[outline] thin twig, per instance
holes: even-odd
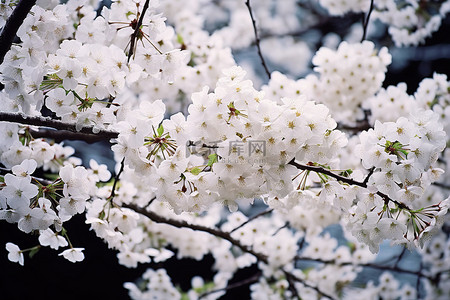
[[[113,201],[113,200],[115,196],[115,192],[117,184],[119,180],[120,176],[122,173],[124,169],[124,164],[125,158],[123,158],[121,162],[121,166],[119,171],[116,175],[114,179],[114,180],[110,196],[108,198],[109,201]]]
[[[122,204],[123,207],[131,209],[138,213],[147,217],[151,220],[157,223],[162,223],[170,225],[179,228],[189,228],[195,231],[205,232],[228,241],[233,245],[245,252],[253,255],[260,261],[268,265],[268,257],[264,254],[255,251],[250,247],[243,244],[238,240],[231,237],[230,233],[222,231],[219,229],[196,224],[192,224],[187,222],[183,220],[178,220],[165,217],[161,216],[154,212],[149,210],[144,209],[132,204]],[[318,292],[322,296],[330,299],[334,299],[334,298],[321,291],[318,287],[313,286],[307,283],[302,279],[297,277],[293,274],[283,269],[281,271],[289,275],[292,279],[301,283],[307,287],[313,289]]]
[[[204,297],[217,292],[226,291],[237,288],[242,286],[249,285],[258,281],[262,274],[263,273],[259,272],[254,275],[246,279],[232,284],[228,284],[227,286],[223,288],[217,289],[203,293],[204,294],[199,295],[198,299],[200,299]]]
[[[64,130],[73,132],[78,134],[81,141],[84,134],[85,135],[101,137],[105,140],[116,138],[118,137],[118,133],[114,131],[105,130],[101,130],[97,133],[92,132],[93,128],[92,126],[84,127],[79,131],[76,130],[76,124],[71,123],[67,123],[57,120],[52,119],[47,117],[34,116],[30,116],[20,113],[0,112],[0,122],[2,121],[38,126],[43,126],[52,128],[60,130]]]
[[[420,275],[423,267],[422,260],[420,263],[419,270],[416,283],[416,295],[417,299],[420,299],[420,280],[422,276]],[[423,277],[425,277],[424,275]]]
[[[260,58],[262,65],[270,81],[271,77],[270,71],[269,71],[264,58],[262,54],[260,45],[260,41],[257,28],[255,19],[253,15],[253,12],[251,7],[250,0],[246,0],[246,2],[245,3],[248,9],[251,19],[254,31],[255,37],[255,42],[257,49],[258,54]]]
[[[267,209],[251,217],[247,220],[238,226],[234,228],[234,229],[230,231],[230,234],[241,228],[257,218],[258,218],[267,214],[271,213],[274,210],[272,209]]]
[[[405,253],[406,253],[406,249],[408,248],[404,247],[403,247],[401,252],[397,259],[396,260],[395,265],[394,263],[394,268],[397,268]]]
[[[140,30],[143,22],[144,17],[149,5],[149,0],[146,0],[145,5],[144,3],[143,9],[142,11],[136,27],[134,31],[131,35],[130,40],[130,50],[129,50],[127,62],[129,63],[130,60],[133,55],[135,44]]]
[[[0,36],[0,64],[3,63],[4,58],[6,54],[10,49],[15,37],[18,30],[21,25],[33,6],[34,6],[37,0],[20,0],[18,4],[6,22],[5,26],[4,26]]]
[[[361,44],[366,38],[368,25],[369,23],[370,17],[374,7],[374,0],[371,0],[370,7],[366,17],[364,18],[363,16],[363,35],[361,40]]]
[[[285,222],[285,224],[277,229],[272,235],[273,236],[277,235],[282,229],[289,227],[289,222]]]

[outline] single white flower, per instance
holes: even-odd
[[[71,248],[69,249],[68,249],[59,254],[59,256],[63,256],[63,257],[71,262],[75,263],[76,262],[83,261],[84,259],[84,255],[82,251],[85,249],[83,248]]]
[[[22,252],[18,246],[12,243],[8,242],[6,245],[6,249],[9,253],[8,254],[8,259],[12,262],[17,262],[21,265],[23,266],[24,264],[24,257]]]

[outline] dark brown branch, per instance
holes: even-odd
[[[345,177],[334,173],[327,169],[318,166],[308,165],[303,165],[296,162],[293,158],[288,164],[292,165],[302,170],[307,170],[327,175],[347,184],[359,186],[363,188],[367,188],[367,183],[363,182],[356,181],[350,178]],[[382,198],[385,202],[390,201],[394,203],[401,209],[405,209],[409,211],[413,210],[406,205],[394,199],[392,199],[387,195],[383,193],[378,191],[376,194]]]
[[[101,130],[97,133],[92,132],[93,127],[84,127],[79,131],[76,130],[76,124],[72,124],[63,122],[58,120],[54,120],[50,118],[35,116],[30,116],[20,113],[16,113],[0,112],[0,121],[3,121],[17,123],[28,125],[41,126],[49,127],[60,130],[69,131],[76,134],[71,134],[70,136],[73,140],[77,135],[79,138],[79,140],[92,139],[99,139],[106,140],[116,138],[118,137],[118,133],[114,131]],[[46,133],[60,137],[62,137],[63,133],[58,134],[47,131]]]
[[[405,253],[406,253],[406,249],[408,248],[404,247],[403,247],[401,252],[399,256],[397,258],[394,265],[394,268],[397,268]]]
[[[119,180],[120,176],[122,173],[124,169],[125,163],[124,165],[125,159],[124,157],[121,162],[121,166],[119,171],[116,175],[114,179],[114,181],[111,192],[110,196],[108,198],[109,201],[112,201],[114,198],[116,194],[115,193],[117,184]]]
[[[130,38],[130,50],[129,50],[127,62],[129,62],[134,53],[134,50],[135,46],[139,33],[140,32],[144,17],[149,5],[149,0],[146,0],[145,5],[144,3],[143,9],[142,11],[136,27]]]
[[[164,217],[159,215],[152,211],[147,210],[131,204],[123,204],[122,206],[133,210],[147,217],[151,220],[157,223],[161,223],[170,225],[179,228],[189,228],[193,230],[198,231],[205,232],[228,241],[233,245],[245,252],[253,255],[260,261],[268,265],[268,260],[267,256],[261,253],[255,251],[249,247],[243,244],[238,240],[231,237],[230,233],[222,231],[218,229],[196,224],[191,224],[183,220],[178,220]],[[315,290],[323,296],[330,299],[334,299],[334,298],[321,291],[318,287],[312,286],[308,284],[302,279],[297,277],[288,271],[282,270],[284,273],[289,275],[291,279],[300,282],[306,286]]]
[[[351,132],[356,133],[367,130],[371,128],[371,126],[367,120],[362,120],[364,121],[360,121],[354,126],[350,126],[345,124],[339,123],[338,122],[337,129],[342,130],[350,131]]]
[[[288,282],[295,281],[302,283],[304,286],[310,288],[314,290],[322,296],[329,299],[335,299],[334,297],[327,294],[321,291],[318,287],[314,286],[311,285],[305,282],[306,281],[298,277],[293,274],[283,270],[284,274],[285,274],[287,279],[288,279]]]
[[[274,210],[272,209],[267,209],[251,217],[247,220],[238,226],[234,228],[234,229],[229,232],[232,233],[246,225],[255,219],[270,213]]]
[[[289,287],[288,287],[294,297],[299,300],[301,299],[295,286],[295,283],[293,279],[290,275],[289,273],[285,272],[286,280],[288,281]]]
[[[204,294],[199,295],[198,299],[200,299],[204,297],[217,292],[226,291],[237,288],[243,286],[258,282],[258,281],[262,274],[263,273],[259,272],[254,275],[244,280],[231,284],[229,284],[224,288],[217,289],[203,293]]]
[[[307,165],[303,165],[298,163],[293,159],[287,164],[289,164],[298,168],[298,169],[310,171],[327,175],[336,179],[339,181],[352,185],[361,186],[359,187],[367,188],[367,184],[361,183],[363,182],[356,181],[350,178],[345,177],[334,173],[327,169],[317,166]]]
[[[374,8],[374,0],[371,0],[370,7],[366,17],[363,16],[363,35],[361,40],[361,44],[366,38],[368,25],[369,23],[371,14]]]
[[[3,63],[4,58],[6,54],[10,49],[17,32],[19,28],[30,11],[35,4],[37,0],[20,0],[18,4],[6,22],[5,26],[4,26],[0,36],[0,64]]]
[[[416,287],[416,295],[419,300],[420,298],[420,280],[422,276],[421,277],[420,273],[423,267],[423,263],[421,262],[420,261],[419,271],[419,275],[417,276]]]
[[[196,224],[191,224],[183,220],[179,220],[167,218],[159,215],[152,211],[146,210],[135,205],[127,204],[123,204],[123,207],[131,209],[147,217],[151,220],[157,223],[162,223],[170,225],[179,228],[189,228],[193,230],[198,231],[205,232],[228,241],[233,245],[245,252],[253,255],[260,261],[268,265],[268,260],[267,256],[261,253],[255,251],[249,247],[243,244],[238,240],[231,237],[230,233],[225,232],[218,229]]]
[[[255,37],[255,42],[257,49],[258,54],[260,58],[262,65],[270,81],[271,77],[270,71],[269,71],[264,58],[261,51],[259,35],[258,34],[258,30],[257,30],[255,18],[254,18],[250,2],[250,0],[247,0],[245,3],[248,9],[251,19],[254,31]]]
[[[291,225],[290,224],[289,222],[285,222],[285,224],[277,229],[272,235],[273,236],[277,235],[282,229],[287,228]]]
[[[363,182],[363,184],[367,185],[368,182],[373,173],[374,173],[375,167],[372,167],[369,171],[368,175],[366,176]]]
[[[30,133],[33,138],[46,138],[51,139],[58,143],[67,140],[81,140],[87,143],[95,143],[111,139],[102,135],[81,133],[63,130],[47,129],[43,128],[39,128],[39,130],[30,129]]]

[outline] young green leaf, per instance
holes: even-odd
[[[209,159],[207,165],[207,166],[211,167],[214,163],[218,161],[218,158],[216,153],[212,153],[214,154],[210,154],[208,157]]]

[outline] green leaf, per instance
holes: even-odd
[[[354,172],[350,169],[349,169],[342,171],[340,174],[341,176],[346,177],[348,177]]]
[[[197,175],[203,170],[199,169],[201,168],[195,167],[191,169],[190,172],[191,173],[195,175]]]
[[[37,247],[32,248],[29,253],[29,257],[30,259],[33,258],[34,255],[39,251],[40,247],[37,246]]]
[[[356,244],[351,242],[347,242],[347,246],[349,247],[351,252],[353,253],[356,249]]]
[[[181,300],[189,300],[190,299],[187,293],[181,293]]]
[[[184,40],[182,36],[178,33],[177,36],[177,42],[182,45],[184,44]]]
[[[218,157],[216,153],[212,153],[214,154],[210,154],[208,157],[209,159],[207,165],[207,166],[211,167],[214,163],[218,161]]]
[[[162,136],[163,132],[164,134],[164,129],[162,123],[158,128],[157,130],[158,136]]]

